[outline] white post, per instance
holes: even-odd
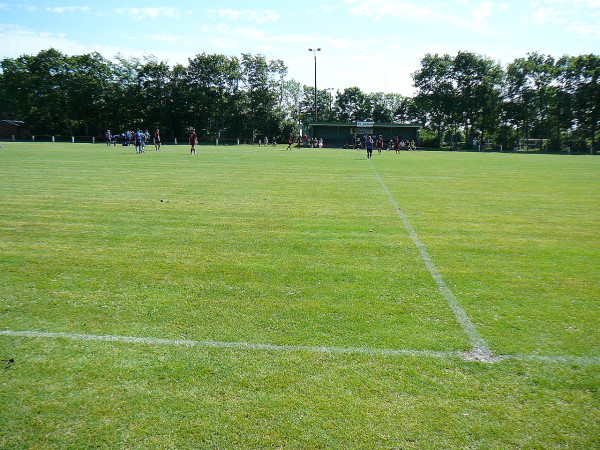
[[[177,138],[174,139],[174,144],[177,145]]]
[[[12,135],[12,140],[15,141],[15,135]]]
[[[53,137],[51,139],[53,144],[55,141],[55,136],[51,136]]]
[[[219,141],[217,137],[216,142],[216,146],[218,146],[219,145]]]
[[[92,140],[92,144],[95,144],[95,138],[93,135]]]
[[[74,143],[75,142],[74,137],[73,135],[71,138],[72,143]]]
[[[32,141],[35,141],[35,137],[36,136],[32,135]]]
[[[239,147],[240,144],[239,137],[237,140],[237,144]]]
[[[501,143],[500,148],[500,152],[503,152],[503,147]]]

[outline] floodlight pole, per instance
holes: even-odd
[[[332,104],[333,100],[332,91],[335,89],[333,88],[329,88],[325,89],[329,92],[330,108],[329,112],[330,116],[330,119],[329,119],[331,122],[332,112]]]
[[[317,67],[316,52],[322,51],[320,47],[315,49],[309,48],[308,50],[312,52],[313,52],[314,58],[314,71],[315,75],[314,76],[315,80],[314,97],[314,106],[315,118],[314,123],[318,122],[317,96]]]

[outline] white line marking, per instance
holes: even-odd
[[[600,357],[556,356],[532,355],[507,355],[497,356],[492,359],[482,358],[470,352],[436,351],[401,349],[380,349],[364,347],[339,347],[263,344],[240,342],[208,341],[201,341],[185,339],[174,339],[112,335],[94,335],[70,333],[8,330],[0,330],[0,336],[11,337],[76,340],[80,341],[109,342],[149,345],[168,346],[181,346],[205,348],[223,348],[232,350],[321,353],[334,354],[347,354],[392,357],[405,356],[426,357],[444,359],[463,359],[468,361],[487,362],[497,362],[507,360],[565,364],[600,365]]]
[[[211,341],[201,341],[185,339],[174,339],[112,335],[95,335],[64,333],[28,331],[0,330],[0,336],[35,338],[64,339],[90,341],[113,342],[166,346],[180,346],[214,348],[224,348],[238,350],[254,350],[288,352],[300,352],[342,354],[362,354],[380,356],[424,356],[441,358],[462,357],[462,352],[440,351],[400,350],[382,349],[363,347],[339,347],[317,346],[287,345],[281,345],[239,342]]]
[[[468,315],[460,305],[457,299],[441,276],[428,252],[402,210],[398,205],[394,197],[381,177],[371,162],[369,162],[376,177],[396,211],[404,226],[418,250],[427,268],[434,280],[437,286],[439,291],[447,301],[455,317],[470,341],[473,351],[474,358],[486,359],[495,357],[485,339],[481,336]]]

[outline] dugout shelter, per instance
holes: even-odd
[[[422,124],[386,124],[371,122],[355,122],[353,123],[314,123],[310,125],[310,133],[312,137],[323,138],[327,147],[345,147],[358,136],[363,140],[364,136],[369,135],[376,137],[382,136],[386,142],[397,137],[406,140],[414,140],[418,147],[419,144],[419,134]]]

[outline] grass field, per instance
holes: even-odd
[[[7,143],[0,151],[0,355],[6,366],[0,369],[0,448],[184,448],[279,447],[308,448],[599,448],[600,320],[600,159],[592,156],[569,156],[428,152],[383,153],[369,161],[359,151],[241,147],[200,147],[193,157],[186,146],[167,146],[138,155],[128,148],[86,144]]]

